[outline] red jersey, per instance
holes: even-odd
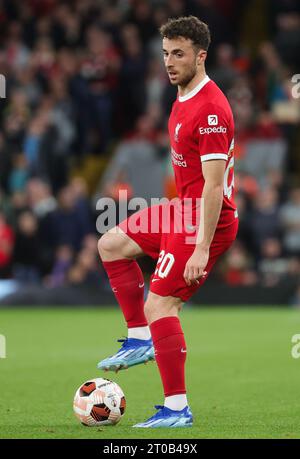
[[[177,191],[180,200],[187,198],[201,198],[205,181],[203,176],[202,167],[203,162],[216,159],[226,161],[226,168],[224,176],[224,188],[223,203],[217,229],[227,228],[237,216],[236,206],[234,202],[234,177],[233,173],[234,159],[234,122],[232,112],[228,100],[220,89],[213,81],[206,77],[201,83],[185,96],[178,96],[173,105],[168,125],[171,145],[171,153]]]

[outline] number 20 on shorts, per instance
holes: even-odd
[[[154,274],[161,278],[166,278],[168,275],[175,261],[175,260],[174,256],[170,253],[166,253],[164,252],[166,251],[162,250],[159,255],[158,261],[157,262],[157,266]]]

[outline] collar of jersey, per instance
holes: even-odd
[[[179,103],[180,102],[184,102],[190,99],[196,95],[210,80],[210,79],[207,75],[195,88],[185,95],[183,96],[178,96]]]

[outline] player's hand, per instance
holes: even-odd
[[[192,255],[187,262],[185,268],[184,274],[184,278],[188,286],[199,284],[199,279],[206,276],[207,272],[205,271],[209,258],[209,249],[205,249],[196,247]]]

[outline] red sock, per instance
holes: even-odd
[[[179,319],[176,317],[166,317],[155,321],[150,326],[151,333],[155,350],[155,357],[160,373],[164,389],[165,396],[169,396],[179,394],[186,394],[184,369],[186,358],[186,346],[184,336]]]
[[[144,280],[142,272],[138,264],[135,260],[122,259],[108,262],[103,262],[103,265],[108,275],[112,289],[119,304],[123,312],[124,317],[127,323],[128,328],[140,327],[148,325],[144,312]]]

